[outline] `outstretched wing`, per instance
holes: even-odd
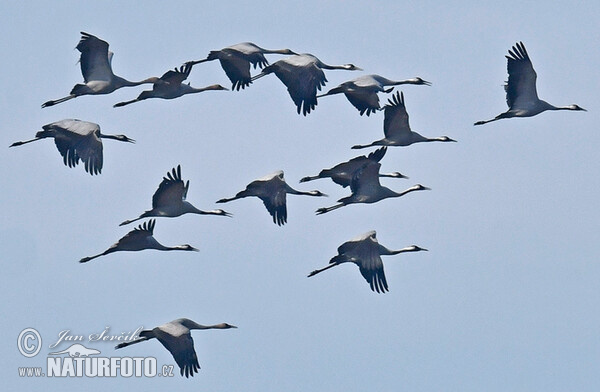
[[[63,159],[64,164],[70,167],[76,166],[80,159],[84,164],[86,172],[92,175],[101,173],[103,162],[103,146],[101,141],[97,134],[100,128],[97,124],[84,121],[74,120],[64,120],[43,126],[44,131],[48,131],[53,132],[55,143]]]
[[[158,339],[171,354],[180,368],[180,374],[187,377],[192,376],[197,373],[200,368],[197,356],[194,347],[194,343],[191,335],[188,331],[186,334],[180,335],[175,337],[166,333],[162,333],[158,335]]]
[[[352,180],[351,185],[350,184],[352,193],[356,195],[370,194],[374,193],[370,190],[377,189],[381,187],[379,179],[379,171],[381,164],[377,162],[371,162],[365,164],[362,168],[356,171]]]
[[[93,80],[104,81],[109,81],[114,77],[110,63],[110,59],[112,56],[108,49],[109,45],[106,41],[104,41],[89,33],[81,32],[82,37],[76,48],[81,52],[80,60],[80,64],[83,77],[86,83]]]
[[[403,93],[396,92],[388,102],[385,107],[384,114],[384,133],[386,138],[393,138],[397,135],[402,134],[410,134],[409,117],[405,107]]]
[[[179,69],[175,68],[166,72],[166,73],[161,76],[157,82],[153,84],[153,90],[165,92],[177,90],[182,83],[186,80],[190,73],[192,68],[193,67],[191,63],[187,63],[179,67]]]
[[[379,252],[379,245],[376,239],[369,237],[360,242],[358,246],[354,250],[355,256],[358,260],[355,262],[358,264],[361,274],[369,284],[372,290],[381,293],[388,291],[388,286],[384,271],[384,267]]]
[[[274,193],[267,197],[261,196],[260,197],[264,204],[266,208],[272,217],[274,222],[280,226],[287,222],[286,190],[282,188],[275,191]]]
[[[179,203],[185,199],[189,185],[189,181],[185,185],[181,176],[181,168],[179,164],[177,168],[173,168],[171,172],[167,172],[167,176],[164,177],[157,190],[154,194],[152,200],[152,205],[154,209],[172,205]]]
[[[511,109],[520,108],[527,108],[529,104],[538,100],[536,88],[536,80],[537,76],[527,52],[522,42],[515,44],[506,56],[507,60],[507,68],[509,76],[505,86],[507,104]]]
[[[364,88],[360,89],[358,89],[345,91],[345,96],[355,108],[359,111],[360,115],[366,114],[368,116],[372,113],[376,112],[380,107],[379,98],[376,92]]]

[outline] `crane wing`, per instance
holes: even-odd
[[[350,261],[357,264],[362,275],[369,284],[372,290],[381,293],[388,291],[388,287],[384,272],[383,265],[379,252],[379,244],[374,236],[375,232],[371,231],[353,240],[347,241],[338,248],[339,255],[335,257],[331,262],[338,261]]]
[[[507,104],[511,109],[526,108],[532,103],[538,101],[538,97],[536,89],[536,80],[537,76],[527,52],[522,42],[515,44],[506,56],[507,60],[507,68],[509,76],[505,86]]]
[[[108,50],[109,44],[93,35],[81,31],[82,36],[76,48],[81,52],[80,61],[81,70],[85,83],[93,80],[104,81],[110,81],[114,76],[111,68],[110,59],[112,56],[112,52],[110,56]]]
[[[232,89],[243,89],[251,83],[250,66],[250,62],[245,55],[237,50],[229,48],[226,48],[221,51],[221,55],[218,57],[221,65],[226,74],[232,83]]]
[[[323,70],[313,63],[300,66],[289,65],[289,63],[285,63],[289,66],[276,68],[275,72],[279,79],[286,85],[290,96],[297,107],[298,115],[301,111],[305,115],[316,108],[317,102],[317,90],[321,90],[327,81]]]
[[[263,202],[268,211],[273,218],[273,222],[281,226],[287,222],[286,191],[282,188],[275,191],[269,196],[259,196]]]
[[[153,84],[153,91],[160,91],[164,93],[168,92],[172,92],[176,91],[187,78],[189,75],[193,66],[189,63],[182,65],[179,69],[175,68],[168,71],[160,77],[158,81]]]
[[[380,107],[379,98],[376,92],[367,90],[368,89],[362,89],[350,90],[346,90],[344,93],[346,97],[355,108],[359,111],[360,115],[366,114],[368,116],[372,113],[376,112]]]
[[[379,171],[381,164],[376,162],[371,162],[365,164],[362,168],[356,171],[351,183],[351,192],[356,195],[372,194],[381,187],[379,179]]]
[[[384,114],[384,133],[386,138],[392,138],[400,134],[410,134],[409,117],[405,107],[403,93],[396,92],[388,102],[385,107]]]
[[[81,158],[85,166],[85,170],[92,175],[100,173],[103,165],[103,146],[101,141],[97,136],[99,129],[99,125],[94,123],[71,119],[67,119],[46,125],[42,128],[46,131],[51,130],[54,134],[55,143],[63,159],[64,164],[70,167],[76,166]]]
[[[167,333],[158,333],[158,339],[161,343],[171,354],[180,368],[180,374],[187,377],[192,376],[197,373],[200,368],[194,346],[193,338],[189,332],[185,334],[177,336],[170,335]]]
[[[185,185],[181,178],[181,168],[179,164],[178,167],[172,169],[172,172],[167,172],[167,176],[164,177],[157,190],[153,195],[152,202],[153,209],[169,206],[180,203],[184,200],[189,186],[189,182]]]

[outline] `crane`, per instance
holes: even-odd
[[[369,284],[372,291],[380,293],[384,293],[388,291],[388,286],[384,271],[381,255],[394,255],[407,252],[427,251],[427,249],[414,245],[409,246],[398,250],[391,250],[379,244],[376,237],[376,231],[370,231],[358,237],[344,243],[338,247],[338,255],[334,256],[326,267],[312,271],[307,277],[313,276],[330,268],[346,262],[352,262],[358,266],[362,275]]]
[[[431,86],[431,83],[419,77],[398,81],[391,80],[376,74],[365,75],[343,83],[324,94],[318,95],[317,98],[336,94],[343,93],[353,106],[359,111],[360,115],[366,114],[368,116],[380,109],[378,92],[383,92],[388,93],[392,92],[394,87],[386,89],[385,86],[395,86],[404,84],[423,85]]]
[[[264,55],[269,54],[295,55],[297,54],[289,49],[283,49],[271,50],[262,48],[251,42],[243,42],[218,50],[211,51],[205,59],[188,62],[192,65],[215,60],[219,60],[221,66],[232,83],[232,90],[238,90],[243,89],[251,84],[250,65],[252,65],[255,70],[257,67],[262,68],[270,64]]]
[[[341,163],[329,169],[323,169],[318,175],[305,177],[300,180],[300,183],[315,180],[321,178],[331,178],[333,182],[345,188],[351,184],[354,174],[366,164],[370,162],[379,162],[385,155],[387,148],[384,146],[371,153],[367,156],[362,156],[356,157],[346,162]],[[379,173],[379,177],[408,178],[408,177],[398,172],[394,172],[390,173]]]
[[[445,136],[430,138],[425,137],[411,130],[409,124],[409,117],[405,106],[403,93],[396,92],[384,107],[384,138],[365,145],[355,145],[351,149],[359,149],[378,145],[387,146],[407,146],[415,143],[424,142],[455,142],[457,141]]]
[[[170,247],[165,246],[159,243],[153,236],[153,232],[155,225],[155,220],[151,219],[132,230],[105,251],[96,255],[82,258],[79,262],[84,263],[101,256],[107,255],[119,251],[138,251],[148,249],[152,249],[164,251],[180,250],[187,251],[197,251],[199,250],[187,244]]]
[[[55,122],[42,126],[43,130],[37,132],[35,138],[30,140],[15,142],[8,147],[18,146],[46,138],[53,138],[57,148],[63,158],[64,164],[70,167],[74,167],[78,164],[80,159],[84,164],[85,169],[90,175],[100,174],[103,166],[103,150],[102,139],[111,139],[132,143],[136,142],[124,135],[112,135],[102,134],[99,125],[94,123],[75,119],[66,119]]]
[[[508,80],[504,87],[506,94],[506,100],[509,110],[489,120],[478,121],[473,125],[481,125],[504,118],[521,117],[531,117],[548,110],[564,110],[587,111],[576,104],[558,107],[552,105],[545,101],[538,98],[536,87],[536,83],[537,75],[523,43],[518,41],[512,48],[506,56],[507,60]]]
[[[211,90],[228,90],[228,89],[218,84],[211,85],[201,88],[195,88],[188,84],[182,82],[187,79],[191,71],[192,67],[191,63],[187,63],[178,69],[176,68],[167,72],[158,79],[153,85],[153,89],[142,91],[137,98],[133,100],[116,103],[113,107],[120,107],[143,100],[151,98],[172,99],[180,97],[187,94],[198,93]]]
[[[147,217],[177,217],[187,213],[191,213],[205,215],[210,215],[231,216],[231,214],[221,209],[207,211],[199,210],[190,203],[185,200],[189,189],[189,180],[184,183],[181,174],[181,167],[179,164],[177,168],[173,168],[171,172],[167,172],[167,176],[165,176],[153,196],[152,201],[152,209],[144,212],[137,218],[124,221],[119,225],[122,226]]]
[[[288,57],[278,61],[264,68],[261,73],[253,77],[251,81],[255,80],[269,74],[274,73],[286,86],[291,97],[297,107],[298,115],[301,111],[305,117],[312,110],[314,110],[317,104],[317,90],[321,90],[327,81],[323,69],[332,70],[336,69],[353,70],[360,70],[362,69],[352,64],[336,65],[329,65],[324,63],[312,54],[305,53]]]
[[[381,185],[379,181],[379,171],[381,164],[377,162],[372,162],[366,164],[355,173],[350,185],[352,194],[349,196],[339,199],[337,204],[329,207],[319,208],[316,212],[317,216],[350,204],[361,203],[366,203],[371,204],[387,198],[400,197],[415,191],[429,190],[431,189],[420,184],[415,185],[399,193]]]
[[[139,334],[139,339],[118,344],[114,349],[118,349],[149,340],[155,338],[171,353],[179,367],[181,376],[188,378],[198,372],[200,368],[194,347],[194,343],[190,331],[192,330],[225,329],[237,328],[237,327],[226,323],[222,323],[214,325],[202,325],[186,318],[180,318],[148,330],[142,330]]]
[[[76,84],[73,88],[68,96],[55,100],[51,100],[42,104],[42,108],[55,105],[64,102],[82,95],[93,95],[108,94],[122,87],[136,86],[147,83],[155,83],[159,78],[152,77],[136,82],[130,81],[115,75],[112,70],[111,63],[113,53],[108,50],[109,44],[95,36],[81,31],[81,39],[76,47],[81,52],[80,61],[81,70],[84,80],[84,84]]]
[[[274,173],[254,181],[247,185],[245,190],[240,191],[233,198],[224,198],[217,201],[217,203],[224,203],[243,198],[253,196],[260,198],[273,219],[273,222],[281,226],[287,222],[286,194],[317,196],[328,196],[317,190],[309,191],[298,191],[289,186],[285,181],[283,171],[279,170]]]

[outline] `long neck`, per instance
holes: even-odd
[[[289,194],[300,195],[317,196],[321,196],[320,192],[316,191],[306,191],[308,192],[299,191],[293,188],[286,183],[285,185],[286,187],[286,192]]]
[[[391,250],[385,247],[380,245],[380,255],[396,255],[401,253],[412,252],[420,251],[421,249],[414,246],[411,246],[407,247],[397,250]]]
[[[389,197],[400,197],[412,192],[417,191],[424,190],[426,189],[418,185],[417,185],[403,191],[399,193],[395,192],[392,191],[392,195],[388,196]]]
[[[153,77],[152,77],[139,81],[130,81],[123,78],[122,77],[114,76],[114,84],[118,87],[116,88],[123,87],[131,87],[149,83],[155,83],[158,79],[159,78]]]
[[[207,329],[228,329],[232,327],[224,323],[222,323],[214,325],[201,325],[197,323],[190,320],[187,320],[184,326],[191,330],[192,329],[206,330]]]

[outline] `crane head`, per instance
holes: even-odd
[[[570,105],[569,108],[570,110],[583,111],[587,111],[587,110],[583,108],[576,104],[572,104],[574,105]]]

